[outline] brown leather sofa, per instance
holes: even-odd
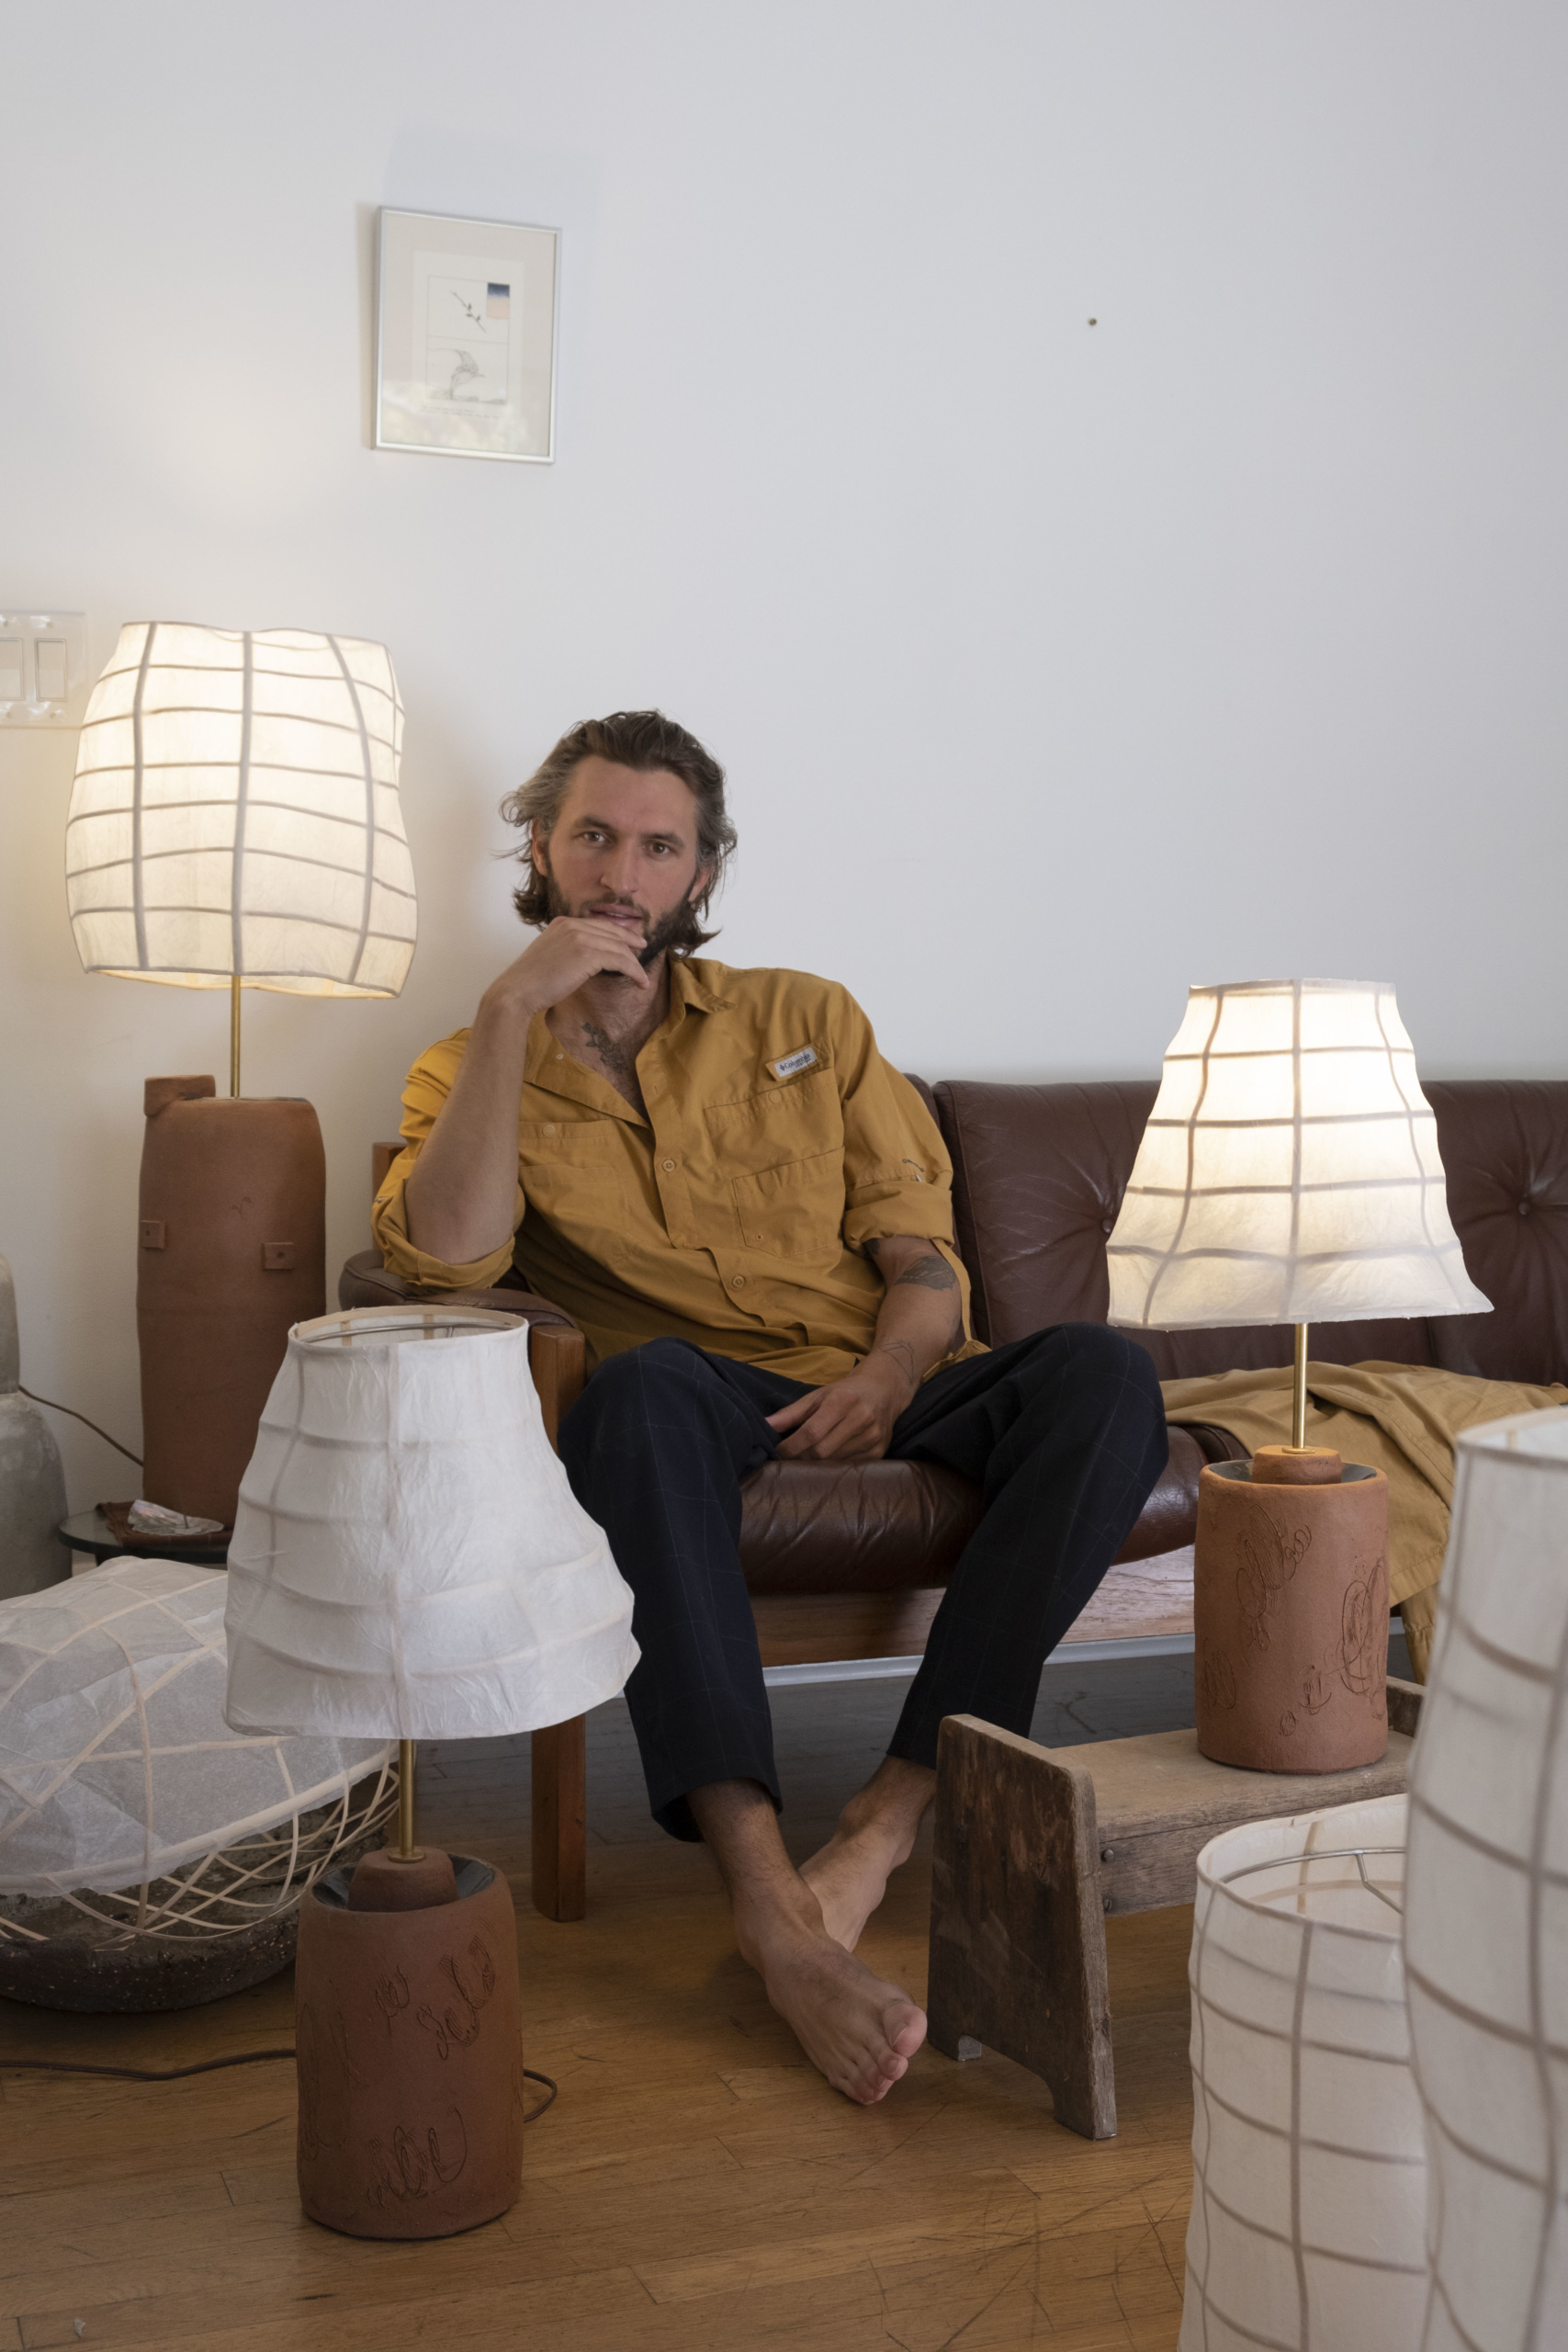
[[[1038,1085],[917,1080],[953,1159],[956,1241],[971,1277],[976,1335],[999,1345],[1061,1320],[1104,1320],[1109,1298],[1104,1251],[1156,1089],[1152,1081]],[[1540,1383],[1568,1378],[1568,1081],[1484,1080],[1429,1083],[1453,1216],[1472,1276],[1495,1305],[1491,1316],[1314,1326],[1313,1353],[1343,1363],[1379,1358]],[[768,1611],[774,1656],[903,1655],[921,1645],[925,1622],[909,1601],[943,1585],[978,1513],[978,1492],[953,1474],[926,1465],[885,1463],[849,1466],[768,1464],[746,1486],[740,1551],[769,1657]],[[566,1726],[536,1746],[535,1901],[552,1917],[581,1915],[581,1726]],[[1199,1474],[1205,1461],[1239,1456],[1244,1450],[1222,1430],[1172,1428],[1170,1461],[1120,1559],[1129,1564],[1191,1543]],[[1289,1363],[1292,1337],[1287,1326],[1145,1336],[1161,1378]],[[471,1295],[472,1299],[526,1315],[536,1328],[535,1368],[551,1432],[582,1383],[582,1341],[564,1314],[518,1287]],[[339,1286],[343,1306],[383,1305],[409,1295],[371,1250],[349,1261]]]

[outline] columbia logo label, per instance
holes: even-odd
[[[815,1048],[807,1046],[773,1063],[771,1067],[777,1077],[784,1080],[816,1064],[818,1057]]]

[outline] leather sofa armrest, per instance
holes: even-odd
[[[337,1290],[341,1308],[375,1307],[434,1301],[486,1309],[523,1317],[530,1325],[530,1369],[539,1396],[545,1429],[553,1447],[557,1442],[559,1423],[581,1392],[586,1377],[585,1338],[572,1318],[548,1300],[518,1285],[437,1292],[410,1283],[383,1266],[378,1250],[372,1249],[353,1256],[343,1268]]]
[[[338,1284],[338,1305],[343,1308],[386,1306],[411,1302],[423,1303],[439,1300],[524,1317],[531,1324],[550,1324],[573,1331],[579,1329],[572,1318],[550,1301],[522,1287],[503,1283],[495,1287],[438,1292],[409,1283],[384,1266],[378,1251],[372,1248],[350,1258],[343,1267]]]
[[[1169,1459],[1132,1533],[1117,1556],[1120,1563],[1135,1561],[1181,1548],[1196,1540],[1199,1476],[1205,1464],[1248,1457],[1247,1451],[1229,1432],[1209,1425],[1168,1425]]]
[[[1177,1427],[1182,1427],[1197,1444],[1205,1463],[1215,1464],[1226,1461],[1250,1459],[1248,1449],[1233,1433],[1215,1426],[1201,1424],[1170,1425],[1173,1437]]]

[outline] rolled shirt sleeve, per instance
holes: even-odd
[[[387,1269],[415,1286],[440,1291],[492,1287],[513,1264],[513,1237],[479,1260],[462,1265],[442,1261],[420,1250],[408,1236],[406,1186],[423,1148],[447,1097],[468,1035],[465,1030],[434,1045],[412,1067],[402,1096],[403,1114],[399,1127],[405,1148],[391,1166],[372,1206],[372,1234]],[[525,1215],[521,1183],[516,1186],[513,1220],[513,1233]]]
[[[986,1351],[972,1334],[969,1278],[953,1239],[952,1166],[939,1129],[916,1088],[880,1055],[868,1019],[852,999],[846,998],[839,1069],[844,1126],[845,1244],[863,1252],[870,1242],[902,1236],[928,1240],[952,1268],[959,1283],[964,1344],[944,1363]]]
[[[922,1238],[939,1245],[954,1264],[951,1164],[938,1129],[915,1088],[881,1056],[864,1012],[847,995],[843,1000],[839,1072],[844,1131],[843,1161],[845,1201],[843,1236],[846,1246],[863,1250],[867,1242],[897,1235]]]

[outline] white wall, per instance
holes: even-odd
[[[247,999],[247,1091],[308,1092],[327,1131],[335,1254],[361,1241],[367,1142],[393,1121],[400,1073],[517,945],[494,804],[568,723],[599,709],[659,700],[728,763],[743,845],[720,952],[834,972],[862,994],[895,1058],[929,1074],[1115,1075],[1156,1070],[1190,979],[1298,972],[1391,978],[1430,1073],[1563,1071],[1564,425],[1568,15],[1545,0],[141,0],[0,5],[0,596],[86,606],[98,662],[126,616],[333,628],[391,646],[409,709],[404,791],[422,895],[422,944],[405,996],[388,1007]],[[134,1436],[134,1182],[145,1074],[225,1066],[225,1001],[81,975],[59,879],[74,738],[0,732],[0,954],[5,992],[0,1240],[18,1272],[26,1380]],[[536,469],[373,452],[367,445],[369,223],[380,203],[564,228],[558,464]],[[128,1468],[85,1436],[66,1439],[73,1503],[128,1490]]]

